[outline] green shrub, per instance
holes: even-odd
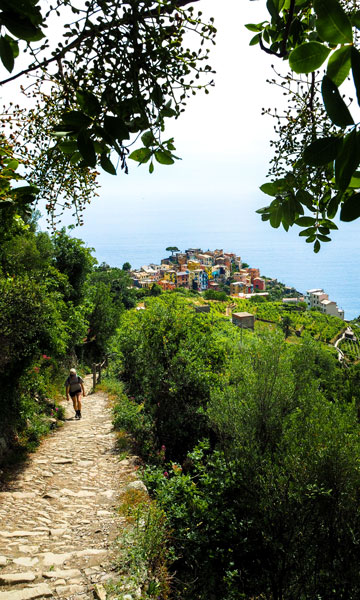
[[[154,437],[160,450],[161,445],[166,447],[167,456],[177,460],[184,458],[188,450],[192,449],[199,439],[208,429],[208,421],[204,411],[210,396],[210,391],[226,364],[229,356],[234,350],[233,339],[238,337],[238,333],[230,323],[222,318],[215,319],[213,314],[196,314],[192,305],[187,300],[176,294],[166,295],[147,301],[146,311],[128,311],[124,316],[114,344],[121,357],[121,365],[120,374],[124,381],[127,395],[143,408],[140,414],[146,416],[145,422],[147,428],[149,420],[154,428]]]
[[[140,588],[142,592],[141,598],[152,600],[162,599],[167,600],[170,596],[170,578],[168,570],[168,565],[172,557],[172,553],[169,547],[165,513],[154,501],[150,501],[145,494],[134,489],[129,493],[125,493],[121,499],[120,514],[125,515],[126,521],[118,540],[118,552],[117,563],[121,581],[115,586],[114,591],[118,593],[131,591],[135,593]]]
[[[171,539],[176,557],[173,568],[177,575],[175,597],[184,600],[206,600],[213,597],[222,600],[242,598],[293,599],[356,600],[360,593],[360,576],[357,566],[360,559],[360,543],[356,533],[360,526],[360,506],[358,494],[360,483],[360,430],[353,407],[329,402],[319,393],[314,364],[316,344],[310,340],[302,347],[287,348],[280,336],[270,336],[248,342],[247,350],[234,361],[227,380],[213,395],[208,414],[219,433],[220,446],[213,452],[208,442],[201,443],[189,456],[182,469],[176,464],[145,471],[145,482],[166,514],[172,535]]]

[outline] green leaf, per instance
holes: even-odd
[[[350,188],[360,188],[360,174],[357,170],[352,177],[348,186]]]
[[[76,151],[78,147],[76,141],[63,141],[58,144],[58,146],[64,154],[71,154]]]
[[[360,217],[360,192],[353,195],[342,204],[340,215],[340,221],[350,222]]]
[[[351,19],[352,25],[356,27],[358,29],[360,29],[360,11],[358,11],[352,14],[351,15]]]
[[[151,175],[154,171],[154,165],[152,161],[151,162],[149,165],[149,172]]]
[[[70,158],[70,163],[72,164],[76,164],[82,160],[82,156],[81,156],[80,152],[76,151]]]
[[[353,119],[344,101],[341,96],[337,87],[327,75],[325,75],[322,81],[322,88],[321,88],[324,104],[329,117],[335,125],[342,127],[354,124]]]
[[[16,40],[15,40],[11,37],[8,35],[4,35],[5,38],[9,43],[12,49],[14,59],[15,58],[17,58],[19,54],[19,46]]]
[[[142,163],[146,163],[150,158],[152,154],[151,150],[148,148],[145,147],[137,149],[130,154],[129,159],[131,159],[137,162]]]
[[[273,182],[269,182],[260,186],[260,190],[264,193],[271,196],[276,196],[277,194],[277,189]]]
[[[313,197],[310,193],[305,190],[299,190],[296,194],[296,200],[298,205],[297,210],[301,214],[305,213],[304,212],[301,205],[305,206],[311,210],[313,209]]]
[[[95,124],[93,128],[96,135],[102,139],[102,141],[107,143],[111,145],[116,149],[117,143],[116,145],[115,137],[109,133],[102,127],[99,127],[101,126]]]
[[[71,131],[79,131],[83,128],[87,127],[92,123],[92,119],[90,117],[79,111],[69,111],[62,114],[62,119],[64,124],[72,128]]]
[[[85,112],[84,113],[93,117],[99,115],[101,111],[101,105],[99,101],[96,96],[92,93],[86,90],[79,89],[76,93],[77,100],[81,109]]]
[[[289,60],[290,68],[297,73],[309,73],[319,68],[325,61],[330,51],[330,49],[318,42],[312,41],[310,42],[306,42],[297,47],[290,53]]]
[[[45,37],[41,30],[33,24],[29,18],[24,17],[20,17],[19,14],[8,12],[1,12],[1,19],[2,23],[8,30],[8,31],[18,38],[30,42],[35,41],[39,41]]]
[[[266,194],[272,196],[276,196],[280,194],[282,192],[286,191],[288,186],[287,183],[286,179],[280,179],[273,182],[269,182],[264,184],[260,187],[260,190]]]
[[[130,139],[129,130],[124,121],[121,117],[116,117],[106,115],[104,121],[104,128],[107,134],[114,138],[115,138],[121,141],[125,139]]]
[[[256,210],[255,212],[258,214],[268,213],[269,211],[269,206],[267,206]]]
[[[257,34],[250,40],[249,45],[252,46],[253,46],[259,43],[261,39],[261,34]]]
[[[153,89],[151,93],[151,98],[156,106],[159,108],[162,104],[164,99],[163,94],[161,88],[158,84],[155,84]]]
[[[331,137],[323,138],[317,140],[305,148],[303,157],[306,164],[315,166],[319,166],[327,164],[335,159],[342,144],[342,140],[332,135]]]
[[[114,166],[110,160],[106,152],[105,152],[101,154],[100,161],[101,165],[104,170],[110,174],[115,175],[116,175],[116,170]]]
[[[11,73],[13,69],[14,65],[14,57],[13,50],[12,46],[6,36],[0,36],[0,57],[3,64],[6,69]]]
[[[264,22],[257,24],[246,24],[245,26],[249,31],[256,32],[260,32],[263,30],[265,21]]]
[[[101,143],[97,141],[93,141],[93,143],[96,154],[101,154],[105,152],[109,152],[109,150],[107,146],[103,143]]]
[[[171,156],[170,152],[162,151],[156,151],[155,153],[155,157],[157,161],[161,164],[165,165],[169,165],[174,164],[174,160]]]
[[[154,144],[155,140],[153,133],[150,131],[146,132],[141,136],[141,139],[145,147],[148,147]]]
[[[321,245],[320,247],[320,243],[317,239],[314,244],[314,252],[317,253],[319,252]]]
[[[351,50],[351,67],[357,96],[358,104],[360,104],[360,54],[358,50],[354,47],[352,47]]]
[[[354,173],[358,167],[359,161],[359,144],[358,135],[355,128],[344,138],[342,146],[335,161],[335,183],[340,190],[345,190],[348,186]]]
[[[294,222],[296,215],[295,204],[293,200],[294,199],[290,197],[282,204],[283,210],[283,222],[284,224],[284,220],[288,225],[292,225]]]
[[[325,242],[330,242],[331,240],[331,238],[325,235],[319,234],[317,234],[317,237],[320,241]]]
[[[306,237],[310,235],[314,235],[316,232],[316,228],[314,227],[308,227],[299,233],[299,236],[303,236]]]
[[[267,0],[266,5],[269,12],[273,20],[277,21],[279,19],[279,15],[278,4],[277,0]]]
[[[278,206],[273,209],[270,213],[270,223],[273,228],[278,228],[280,225],[283,217],[282,208],[280,204]]]
[[[10,191],[10,195],[14,195],[18,197],[31,195],[30,196],[36,195],[39,191],[39,187],[32,185],[25,185],[27,186],[23,186],[16,188],[12,188]]]
[[[83,158],[87,166],[92,167],[96,167],[96,155],[93,143],[88,132],[86,131],[80,131],[77,137],[77,145],[81,155]]]
[[[315,225],[316,221],[316,219],[312,217],[302,216],[295,220],[295,224],[304,227],[310,227]]]
[[[166,117],[170,118],[177,115],[176,111],[173,109],[168,107],[164,107],[161,111],[160,114],[162,117]]]
[[[338,230],[338,228],[336,224],[331,221],[327,219],[323,219],[320,223],[324,226],[328,228],[329,229],[334,230]]]
[[[314,8],[318,18],[315,25],[318,33],[323,40],[333,44],[339,44],[352,43],[353,39],[352,32],[352,26],[350,21],[340,4],[337,0],[314,0]]]
[[[327,215],[329,219],[330,219],[334,218],[337,212],[340,201],[339,195],[335,195],[330,201],[327,207]]]
[[[19,165],[19,161],[13,158],[11,159],[6,161],[6,167],[7,169],[11,169],[15,171],[18,167]]]
[[[351,63],[351,46],[343,46],[331,54],[328,62],[327,69],[327,75],[333,82],[336,86],[340,86],[349,74]]]

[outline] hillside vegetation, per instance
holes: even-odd
[[[165,512],[170,554],[171,596],[183,600],[265,598],[273,600],[358,598],[360,590],[360,579],[357,565],[360,555],[358,536],[360,512],[358,492],[360,481],[359,366],[343,369],[334,355],[310,335],[304,332],[299,344],[287,344],[279,327],[264,333],[240,332],[214,303],[210,314],[196,314],[191,298],[176,293],[146,300],[146,310],[124,312],[112,347],[118,353],[111,372],[124,383],[115,408],[115,425],[132,433],[137,452],[146,460],[143,477],[158,506]],[[306,313],[307,323],[314,317],[317,328],[324,316]]]
[[[97,264],[89,248],[62,230],[53,236],[37,231],[33,222],[11,231],[1,247],[0,262],[0,384],[0,437],[12,450],[33,450],[41,437],[63,416],[58,400],[68,367],[76,365],[82,373],[107,353],[112,355],[107,381],[115,396],[114,425],[122,431],[119,443],[130,433],[135,450],[145,463],[142,474],[153,501],[136,509],[139,536],[130,543],[133,562],[141,553],[148,575],[141,566],[142,597],[181,600],[229,600],[264,598],[271,600],[354,599],[360,596],[360,578],[357,567],[360,558],[359,531],[360,437],[360,367],[355,358],[348,368],[343,368],[328,343],[345,327],[343,321],[313,312],[289,310],[278,302],[234,301],[232,310],[253,312],[257,318],[255,332],[234,327],[227,309],[230,300],[205,300],[195,293],[134,290],[130,287],[129,271]],[[196,305],[209,303],[210,313],[196,313]],[[139,301],[146,310],[134,310]]]

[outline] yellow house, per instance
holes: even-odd
[[[187,267],[189,271],[191,271],[199,269],[201,265],[200,261],[194,260],[189,260],[187,264]]]
[[[212,266],[208,267],[205,270],[208,275],[209,280],[213,279]]]

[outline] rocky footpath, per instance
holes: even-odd
[[[75,420],[71,402],[66,403],[66,419],[64,426],[45,439],[36,453],[30,456],[26,464],[17,470],[0,489],[0,600],[25,600],[51,598],[71,600],[106,600],[105,583],[117,578],[114,570],[115,542],[122,520],[115,510],[119,503],[119,494],[135,477],[134,462],[130,459],[120,460],[116,447],[116,434],[112,429],[111,414],[106,395],[100,392],[88,395],[83,399],[82,420]],[[85,386],[90,388],[90,378],[86,379]]]

